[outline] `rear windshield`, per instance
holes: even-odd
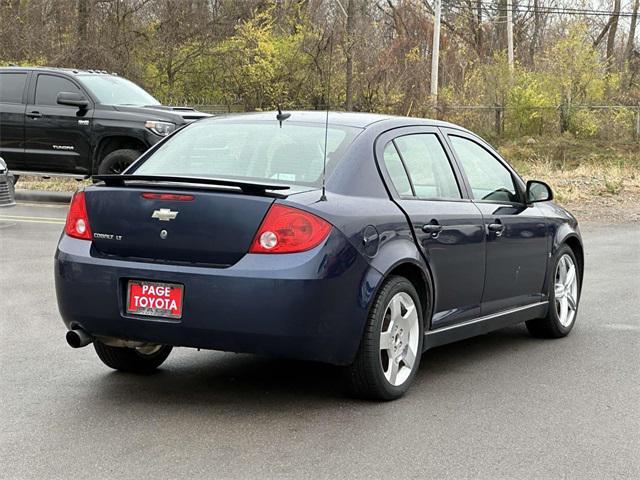
[[[135,174],[224,178],[277,184],[319,186],[322,179],[325,139],[325,126],[321,124],[283,123],[281,128],[276,120],[272,122],[229,122],[207,121],[193,124],[176,133],[135,170]],[[327,175],[332,170],[342,157],[347,147],[361,130],[357,128],[330,125],[327,132]]]

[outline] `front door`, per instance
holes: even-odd
[[[57,104],[57,95],[61,92],[84,93],[77,84],[62,76],[41,73],[36,77],[35,94],[27,106],[25,123],[26,147],[29,169],[35,171],[83,174],[90,172],[90,136],[92,108],[85,109]]]
[[[486,268],[485,287],[482,302],[482,314],[485,315],[541,301],[544,297],[543,292],[547,267],[548,245],[547,227],[544,215],[535,204],[528,206],[524,200],[524,186],[515,174],[490,147],[476,137],[454,130],[447,130],[448,139],[462,169],[473,201],[482,212],[486,231]]]
[[[450,161],[440,133],[436,128],[414,127],[394,131],[383,135],[376,144],[382,150],[377,152],[378,159],[382,157],[385,170],[384,175],[393,188],[392,196],[411,221],[414,234],[433,276],[435,295],[432,329],[479,316],[484,280],[485,258],[485,238],[482,216],[477,207],[462,195],[464,187],[458,183],[456,166]]]
[[[26,106],[23,101],[25,89],[28,77],[28,72],[0,72],[0,156],[5,160],[8,165],[10,170],[18,170],[23,167],[24,155],[24,128],[25,110]]]

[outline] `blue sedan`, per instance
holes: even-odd
[[[551,188],[539,181],[524,182],[490,145],[469,131],[452,124],[430,120],[367,114],[310,112],[233,115],[202,120],[178,130],[143,154],[124,174],[94,177],[95,183],[74,195],[55,257],[55,283],[60,314],[67,328],[67,343],[76,348],[92,343],[100,359],[111,369],[145,374],[161,365],[173,347],[180,346],[269,355],[325,362],[343,366],[347,388],[356,396],[384,400],[396,399],[409,389],[426,349],[522,322],[535,337],[566,337],[576,321],[584,263],[583,247],[576,218],[553,202]]]

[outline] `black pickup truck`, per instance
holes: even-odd
[[[103,71],[47,68],[2,67],[0,71],[0,153],[15,176],[26,174],[45,176],[62,175],[85,177],[98,173],[119,173],[135,160],[141,153],[182,125],[210,115],[189,108],[162,106],[154,97],[129,80]]]

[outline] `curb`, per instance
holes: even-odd
[[[73,193],[71,192],[57,192],[41,191],[21,189],[16,189],[15,194],[15,199],[18,201],[22,201],[44,203],[48,203],[69,204]]]

